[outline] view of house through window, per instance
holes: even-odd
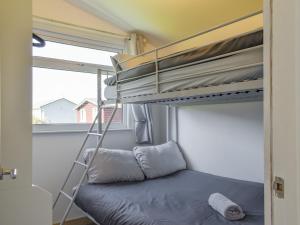
[[[98,111],[97,96],[97,74],[86,73],[55,69],[40,68],[33,67],[33,124],[67,124],[92,123]],[[80,47],[49,42],[45,48],[40,49],[34,48],[33,55],[42,57],[76,61],[77,62],[84,62],[102,65],[111,65],[110,56],[117,53],[84,48]],[[106,106],[102,111],[102,123],[107,123],[114,106]],[[122,123],[123,117],[122,107],[119,107],[113,122],[116,123]],[[103,90],[105,86],[103,78],[102,81],[102,99],[104,100]]]

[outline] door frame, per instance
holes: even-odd
[[[300,223],[300,217],[299,213],[300,207],[300,141],[299,139],[300,129],[300,45],[298,40],[300,40],[300,4],[299,0],[291,0],[287,1],[275,0],[264,0],[264,88],[264,118],[265,140],[265,225],[295,225]],[[272,185],[276,175],[284,179],[284,198],[276,198]]]
[[[264,26],[264,48],[263,52],[264,56],[264,100],[263,102],[264,106],[264,136],[265,134],[264,143],[264,163],[265,161],[264,170],[265,179],[264,186],[264,207],[265,221],[265,225],[269,225],[273,224],[272,221],[272,179],[273,175],[272,166],[272,135],[271,131],[272,121],[272,109],[271,111],[272,103],[272,70],[271,72],[272,64],[272,50],[271,46],[272,40],[272,23],[271,19],[272,15],[272,0],[264,0],[263,6]]]

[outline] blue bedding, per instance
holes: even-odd
[[[264,225],[264,184],[231,179],[189,170],[183,170],[171,175],[155,179],[138,182],[128,182],[109,184],[88,184],[81,186],[75,202],[81,209],[88,213],[97,221],[102,225]],[[208,204],[209,195],[216,192],[220,192],[241,206],[246,213],[246,217],[242,220],[234,222],[228,221],[212,209]]]

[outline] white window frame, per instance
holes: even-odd
[[[74,24],[63,23],[59,21],[56,21],[34,16],[33,19],[33,31],[37,34],[43,38],[48,41],[61,43],[71,45],[95,49],[107,51],[118,52],[123,52],[126,48],[130,39],[130,35],[112,33],[112,32],[103,31],[86,27],[74,25]]]
[[[80,119],[80,123],[82,123],[86,122],[87,117],[86,114],[86,110],[83,108],[82,107],[79,111],[80,117],[79,115]]]
[[[54,42],[70,45],[106,51],[119,52],[124,52],[128,37],[123,35],[118,35],[91,29],[74,26],[67,24],[63,24],[38,18],[33,18],[33,28],[34,32],[41,36],[44,40]],[[97,79],[101,81],[101,76],[104,76],[103,72],[107,74],[114,74],[114,70],[113,67],[105,65],[86,63],[81,62],[50,58],[37,56],[33,56],[33,67],[50,69],[63,70],[78,72],[97,74],[98,78]],[[91,125],[87,123],[76,123],[72,124],[33,124],[33,133],[54,133],[77,132],[85,132]],[[128,107],[123,104],[123,119],[122,123],[111,123],[110,130],[128,130],[131,119],[129,118]],[[98,103],[100,104],[102,100],[101,98],[101,94],[98,94]],[[101,88],[98,81],[98,92],[101,92]],[[105,124],[102,124],[102,130]]]

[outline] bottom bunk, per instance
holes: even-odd
[[[206,225],[227,225],[231,224],[248,225],[264,225],[264,188],[263,184],[226,178],[190,170],[183,170],[173,174],[159,178],[136,182],[124,182],[108,184],[87,184],[80,187],[75,203],[85,212],[101,225]],[[244,219],[236,222],[227,220],[211,208],[208,203],[208,199],[211,194],[217,192],[221,193],[242,207],[246,215]]]

